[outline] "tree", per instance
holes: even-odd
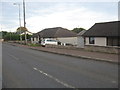
[[[27,38],[29,41],[32,35],[26,34],[27,36]],[[25,40],[25,35],[23,33],[22,38],[22,40]]]
[[[18,27],[16,31],[18,35],[19,34],[22,33],[26,31],[28,31],[28,29],[24,27]]]
[[[5,31],[1,31],[0,34],[1,36],[0,37],[3,38],[4,38],[4,36],[9,32]]]
[[[14,40],[12,41],[16,40],[20,40],[20,35],[17,34],[12,32],[8,32],[4,37],[4,40],[8,41],[9,40]]]
[[[83,28],[74,28],[72,31],[76,33],[78,33],[82,31],[82,30],[86,30]]]

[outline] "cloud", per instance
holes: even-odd
[[[16,32],[16,28],[18,27],[10,27],[3,24],[0,24],[0,31],[5,31],[12,32]]]
[[[70,29],[70,30],[76,27],[82,27],[86,29],[90,28],[94,23],[100,22],[104,22],[113,21],[117,20],[116,9],[117,6],[114,6],[117,3],[114,3],[114,5],[111,2],[108,6],[108,3],[101,3],[103,4],[95,3],[77,3],[59,2],[61,3],[55,2],[31,2],[33,3],[30,2],[26,3],[26,24],[29,31],[33,32],[37,32],[43,30],[41,29],[56,27],[61,27]],[[13,6],[12,3],[4,3],[4,8],[3,14],[2,21],[5,27],[4,26],[4,30],[11,31],[9,30],[15,31],[19,26],[18,12],[18,8]],[[23,13],[21,8],[21,21],[23,26]],[[109,8],[111,8],[111,10],[106,9],[106,7]],[[113,6],[111,6],[112,4]],[[11,12],[12,10],[12,14]],[[95,8],[97,9],[94,9]]]
[[[76,27],[82,27],[86,29],[89,29],[94,23],[98,22],[102,22],[113,21],[117,20],[117,16],[109,15],[108,13],[98,12],[92,11],[86,8],[82,7],[75,7],[69,8],[63,5],[61,9],[60,7],[62,6],[57,5],[59,6],[55,6],[51,8],[39,11],[38,10],[38,14],[34,15],[34,16],[29,18],[26,20],[27,22],[28,29],[32,32],[37,32],[43,30],[41,29],[56,27],[62,27],[70,29],[70,30]],[[48,14],[39,15],[42,13],[43,13],[45,12]],[[47,13],[48,12],[50,13]]]

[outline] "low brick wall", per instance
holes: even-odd
[[[104,52],[107,53],[113,53],[118,54],[120,50],[120,47],[116,47],[108,46],[95,46],[89,45],[85,45],[85,48],[83,49],[90,51]]]
[[[80,48],[75,46],[69,46],[55,45],[47,45],[45,46],[49,48],[53,48],[66,49],[79,50],[83,50],[95,52],[100,52],[107,53],[118,54],[120,50],[120,47],[104,46],[97,46],[87,45],[86,44],[84,48]]]
[[[68,49],[79,50],[83,50],[83,48],[79,48],[75,46],[69,46],[57,45],[47,45],[45,46],[49,48],[53,48],[64,49]]]

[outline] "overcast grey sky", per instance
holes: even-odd
[[[74,28],[78,27],[82,27],[86,29],[89,29],[93,24],[101,22],[105,22],[114,21],[118,20],[118,0],[111,0],[104,2],[105,0],[101,2],[100,1],[98,2],[94,0],[84,2],[80,0],[78,1],[73,0],[69,1],[63,0],[65,1],[55,0],[54,2],[50,0],[44,0],[46,1],[38,0],[30,1],[26,0],[26,25],[29,31],[34,32],[34,33],[46,28],[59,27],[67,28],[71,30]],[[12,4],[17,2],[17,3],[21,4],[21,15],[22,27],[23,25],[23,13],[22,4],[22,0],[6,0],[8,1],[4,1],[0,2],[0,10],[2,14],[0,18],[1,25],[0,26],[1,28],[2,26],[2,30],[9,31],[16,31],[16,30],[19,26],[18,9],[19,11],[18,6]]]

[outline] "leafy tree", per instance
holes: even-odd
[[[9,40],[14,40],[12,41],[16,40],[20,40],[20,35],[19,35],[15,33],[8,32],[4,37],[4,40],[8,41]]]
[[[24,27],[20,27],[18,28],[17,28],[16,32],[18,33],[16,34],[24,33],[22,32],[28,31],[28,29]]]
[[[0,37],[3,38],[4,38],[4,36],[9,32],[5,31],[1,31],[0,33]]]
[[[82,31],[82,30],[86,30],[83,28],[74,28],[72,31],[76,33],[78,33]]]
[[[29,41],[32,35],[27,34],[27,38]],[[25,40],[25,35],[22,35],[22,40]]]
[[[20,40],[20,35],[18,33],[14,32],[1,31],[0,34],[0,38],[2,38],[6,41],[12,40],[12,41],[16,40]],[[27,39],[30,40],[31,35],[28,35],[27,33]],[[25,35],[22,35],[22,40],[25,40]]]

